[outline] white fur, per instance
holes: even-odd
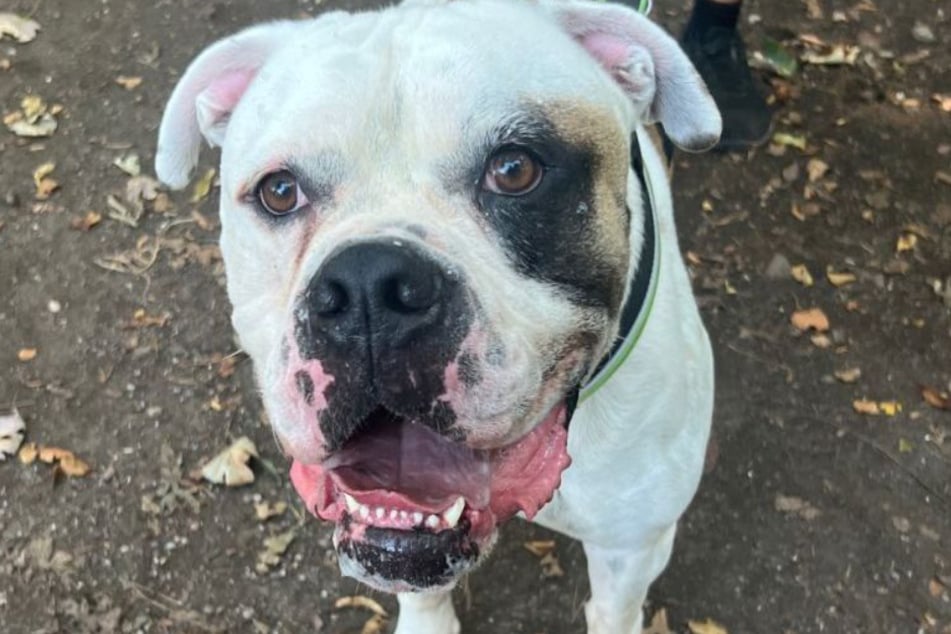
[[[410,0],[398,8],[358,15],[333,14],[314,21],[258,26],[210,47],[190,66],[171,99],[162,124],[156,163],[160,179],[181,188],[195,163],[201,135],[221,148],[221,240],[236,331],[252,358],[277,433],[286,449],[300,459],[313,461],[322,455],[318,441],[279,406],[280,345],[290,323],[296,297],[327,255],[345,241],[374,235],[419,241],[400,227],[407,219],[427,227],[426,247],[463,272],[486,315],[486,324],[512,354],[507,365],[471,404],[469,416],[482,422],[486,445],[499,445],[521,436],[539,412],[513,418],[512,411],[524,396],[543,389],[542,374],[557,346],[581,321],[598,318],[566,301],[560,290],[519,275],[472,206],[468,193],[447,193],[440,188],[445,158],[497,123],[518,103],[578,100],[599,105],[619,134],[638,133],[660,234],[660,274],[652,316],[635,350],[613,378],[575,412],[568,439],[572,461],[553,500],[535,517],[538,522],[583,541],[592,578],[592,597],[586,608],[589,634],[638,634],[641,630],[640,608],[649,585],[667,563],[677,522],[698,487],[712,412],[713,378],[712,355],[681,259],[664,165],[641,126],[659,118],[677,143],[696,149],[708,144],[721,125],[714,104],[674,40],[632,10],[579,0]],[[342,183],[334,192],[333,213],[276,230],[241,200],[259,176],[291,160],[312,175]],[[398,634],[454,634],[459,628],[448,593],[402,597]],[[608,72],[599,72],[591,58],[604,51],[585,39],[594,34],[627,51],[623,59],[598,59]],[[644,209],[638,181],[630,174],[627,199],[635,229],[642,226]],[[243,94],[217,91],[214,84],[227,72],[245,73],[249,79]],[[633,275],[643,237],[637,229],[628,236],[629,280]],[[605,323],[598,353],[607,350],[618,327]]]

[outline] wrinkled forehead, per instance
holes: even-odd
[[[446,144],[446,148],[432,147],[432,151],[450,151],[461,135],[479,134],[513,112],[533,105],[536,112],[545,112],[548,104],[575,109],[591,106],[615,121],[625,120],[627,102],[607,75],[562,31],[548,14],[534,3],[509,0],[465,0],[453,2],[416,2],[372,14],[330,14],[314,22],[268,61],[235,116],[253,117],[255,135],[244,139],[242,152],[255,153],[254,145],[283,147],[288,154],[310,146],[318,136],[322,145],[348,145],[356,136],[365,144],[392,140],[397,131],[415,130],[420,142]]]

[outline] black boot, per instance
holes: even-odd
[[[723,131],[716,150],[736,150],[764,144],[770,137],[773,123],[772,114],[748,65],[745,46],[737,30],[737,24],[740,6],[716,3],[712,0],[696,0],[693,12],[681,39],[682,46],[707,85],[721,113],[723,121]]]

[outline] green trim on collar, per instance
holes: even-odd
[[[661,263],[661,250],[660,229],[654,205],[650,204],[646,212],[655,214],[654,222],[655,244],[654,258],[647,298],[643,309],[638,316],[633,326],[625,338],[624,342],[605,367],[600,370],[592,380],[581,388],[578,401],[579,405],[610,381],[615,373],[626,361],[638,342],[645,328],[652,311],[657,290]],[[652,185],[645,168],[644,173],[647,192],[650,201],[655,200]]]

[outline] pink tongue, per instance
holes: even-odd
[[[320,466],[331,472],[340,487],[351,493],[378,491],[396,491],[420,507],[443,508],[462,495],[473,508],[485,508],[489,502],[492,475],[488,452],[471,449],[460,443],[453,442],[422,425],[404,422],[380,425],[371,433],[362,433]]]

